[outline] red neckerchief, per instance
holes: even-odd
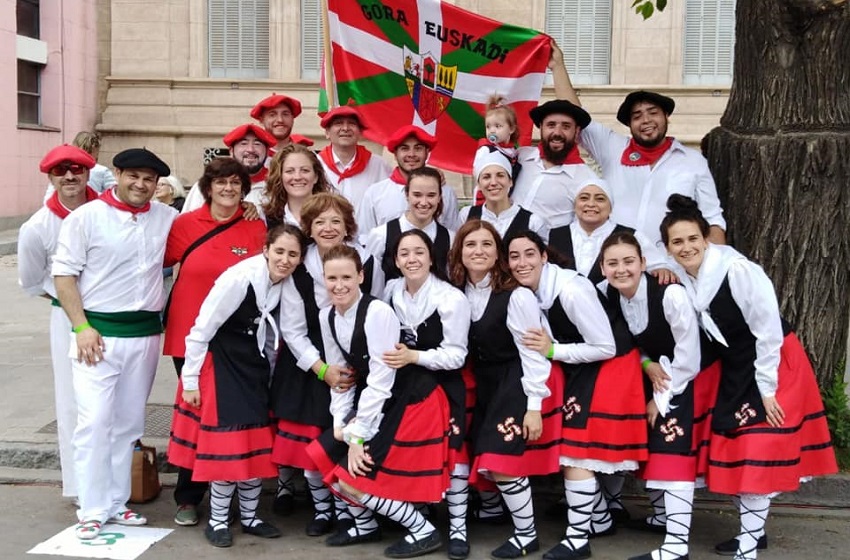
[[[254,174],[250,176],[250,183],[255,184],[266,180],[268,175],[268,168],[264,166]]]
[[[666,137],[665,140],[655,147],[649,148],[640,145],[635,142],[634,138],[631,138],[621,157],[621,164],[627,166],[640,166],[651,165],[657,162],[667,150],[672,146],[673,137]]]
[[[118,199],[113,192],[114,188],[109,188],[100,195],[100,199],[109,205],[123,211],[129,212],[135,215],[139,213],[143,213],[149,211],[151,204],[150,202],[145,203],[142,207],[136,207],[132,206]]]
[[[58,191],[55,191],[45,204],[48,209],[61,219],[67,218],[71,211],[60,202]],[[94,189],[87,185],[85,193],[86,197],[85,203],[89,202],[98,198],[98,193]]]
[[[581,157],[577,145],[574,145],[573,147],[567,155],[565,161],[560,165],[577,164],[584,164],[585,162]],[[542,141],[538,145],[538,149],[541,159],[548,161],[545,154]]]
[[[392,172],[391,176],[388,178],[394,182],[400,185],[405,185],[407,180],[405,176],[401,172],[400,168],[396,167]]]
[[[490,142],[487,138],[483,138],[479,140],[478,147],[488,146],[492,146],[504,148],[516,148],[516,144],[509,141],[505,142],[494,143]]]
[[[365,169],[372,155],[368,149],[361,145],[356,145],[356,152],[351,166],[341,172],[337,167],[332,152],[332,148],[329,144],[319,152],[319,156],[326,165],[328,169],[338,176],[338,183],[346,179],[362,173]]]

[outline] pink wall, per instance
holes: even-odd
[[[0,207],[0,219],[28,216],[40,207],[47,182],[45,175],[39,172],[38,163],[46,152],[56,145],[71,141],[79,130],[92,130],[96,121],[97,70],[96,0],[41,0],[41,40],[48,44],[48,61],[42,72],[41,90],[42,124],[52,130],[31,130],[17,128],[16,0],[0,0],[0,75],[12,78],[0,82],[0,169],[6,170],[0,188],[3,203]]]

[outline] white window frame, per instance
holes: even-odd
[[[211,78],[264,79],[269,77],[269,52],[270,48],[269,9],[270,0],[207,0],[208,74]]]
[[[564,60],[574,85],[605,85],[610,83],[611,69],[612,24],[613,0],[546,0],[545,32],[556,40],[564,53]],[[546,79],[551,84],[551,72]]]
[[[301,8],[301,34],[300,38],[301,58],[301,79],[305,80],[318,81],[322,72],[323,36],[323,28],[321,0],[300,0]]]
[[[686,0],[683,30],[683,84],[688,85],[710,85],[725,86],[731,84],[733,75],[735,31],[735,14],[736,0]]]

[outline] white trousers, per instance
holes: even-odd
[[[74,434],[74,454],[80,505],[77,513],[80,520],[97,520],[103,522],[123,510],[130,495],[133,445],[144,433],[145,406],[151,390],[159,357],[160,335],[147,337],[129,338],[104,337],[104,360],[91,367],[73,359],[73,382],[78,408],[77,425]]]
[[[70,334],[72,326],[67,316],[61,307],[51,306],[50,337],[51,355],[54,379],[55,409],[62,481],[62,495],[66,497],[77,497],[77,485],[74,465],[73,444],[73,436],[77,420],[77,408],[73,384],[72,364],[69,355]]]

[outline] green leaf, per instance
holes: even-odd
[[[632,7],[634,7],[641,3],[644,0],[634,0],[632,4]]]
[[[645,20],[650,18],[654,12],[654,7],[651,1],[647,1],[641,6],[640,11],[641,14]]]
[[[667,3],[667,0],[656,0],[656,7],[659,11],[663,11],[666,7]]]

